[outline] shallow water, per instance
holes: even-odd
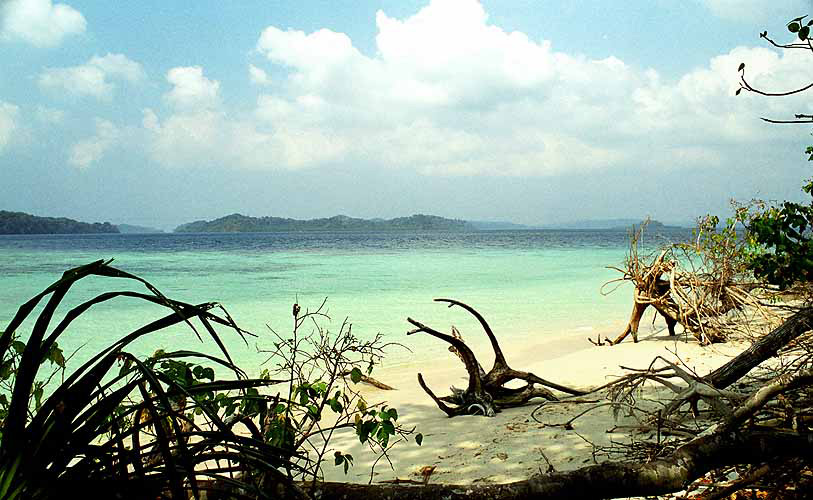
[[[242,327],[259,335],[246,345],[233,334],[223,333],[233,356],[253,373],[265,357],[255,349],[272,345],[267,325],[282,334],[290,331],[292,303],[315,309],[326,296],[331,320],[323,325],[335,331],[348,316],[357,335],[368,338],[380,332],[387,340],[403,343],[413,351],[391,349],[390,363],[439,358],[447,362],[446,346],[426,336],[407,336],[407,315],[444,331],[454,323],[472,345],[480,348],[485,340],[478,325],[461,309],[449,309],[431,300],[436,297],[451,297],[472,305],[484,315],[502,341],[516,350],[533,349],[547,342],[610,334],[623,325],[629,313],[631,288],[624,287],[605,297],[599,291],[603,283],[620,275],[605,266],[622,265],[628,244],[626,231],[487,231],[467,233],[308,233],[0,236],[0,328],[5,327],[21,304],[57,279],[66,269],[100,259],[115,258],[114,266],[149,280],[167,296],[192,303],[219,301]],[[71,331],[59,341],[69,351],[84,345],[75,359],[82,359],[128,332],[164,313],[159,307],[129,299],[121,299],[95,307],[72,326]],[[200,344],[186,328],[177,328],[132,348],[139,354],[148,354],[157,348],[200,348]],[[144,290],[137,283],[93,277],[82,281],[59,311],[105,290],[132,288]],[[671,231],[648,243],[686,238],[688,231]]]

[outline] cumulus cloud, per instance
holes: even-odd
[[[102,158],[107,151],[117,143],[120,137],[120,130],[112,123],[106,120],[100,119],[96,119],[96,129],[95,133],[92,137],[78,142],[70,148],[68,163],[81,169],[85,169]]]
[[[166,77],[168,82],[174,86],[164,97],[165,101],[176,108],[193,109],[216,107],[220,103],[219,93],[220,83],[215,80],[210,80],[203,75],[203,69],[199,66],[192,67],[176,67],[169,70]]]
[[[0,152],[2,152],[11,140],[12,135],[17,127],[17,121],[19,112],[19,108],[15,105],[1,101],[0,102]]]
[[[783,89],[813,79],[813,69],[801,51],[781,53],[765,48],[738,47],[677,79],[666,80],[653,69],[634,67],[615,57],[599,59],[557,51],[550,42],[494,26],[477,0],[434,0],[412,16],[398,20],[378,11],[375,21],[378,29],[374,56],[361,53],[346,34],[323,29],[308,33],[269,26],[260,35],[255,49],[280,69],[278,80],[259,95],[252,113],[235,113],[221,105],[218,81],[206,78],[201,67],[175,68],[166,77],[174,87],[165,97],[167,111],[146,110],[144,120],[154,158],[168,165],[198,165],[206,163],[261,169],[363,164],[412,169],[431,175],[553,175],[646,165],[654,169],[673,165],[717,167],[744,145],[787,139],[778,128],[767,130],[756,117],[762,114],[786,116],[809,109],[803,98],[767,101],[750,94],[736,97],[738,63],[746,62],[753,84]],[[251,71],[248,77],[255,81],[268,74]]]
[[[89,96],[104,100],[111,100],[116,86],[116,81],[124,81],[130,83],[136,83],[144,79],[145,75],[141,65],[121,54],[108,54],[104,56],[94,56],[87,63],[78,66],[57,68],[48,68],[39,75],[38,84],[43,90],[63,91],[76,96]]]
[[[51,0],[7,0],[0,8],[0,39],[25,42],[37,47],[51,47],[59,45],[66,36],[84,33],[86,26],[86,21],[80,12],[65,4],[52,4]]]
[[[252,64],[249,67],[249,74],[250,80],[253,84],[263,86],[272,84],[272,80],[264,70]]]
[[[162,120],[152,108],[144,110],[142,124],[147,133],[150,153],[155,160],[168,166],[187,165],[233,165],[239,167],[268,169],[279,168],[297,168],[339,157],[343,148],[332,141],[329,133],[318,129],[307,131],[297,128],[289,131],[284,129],[272,130],[255,117],[235,117],[222,109],[219,94],[220,82],[205,78],[202,67],[178,67],[168,71],[167,80],[174,86],[164,97],[165,102],[170,105],[171,112]],[[260,109],[263,107],[264,97],[260,97]]]

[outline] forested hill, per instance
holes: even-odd
[[[102,223],[86,223],[66,218],[40,217],[25,213],[5,211],[0,210],[0,234],[77,234],[100,233],[119,233],[118,228],[108,222]]]
[[[233,214],[210,221],[196,221],[176,227],[175,232],[200,233],[225,232],[274,232],[297,231],[394,231],[411,230],[432,231],[436,230],[453,231],[475,230],[474,226],[464,220],[450,219],[437,216],[421,214],[391,219],[361,219],[340,215],[328,218],[306,220],[272,217],[252,217],[239,214]]]

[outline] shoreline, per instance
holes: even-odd
[[[593,444],[604,446],[628,437],[627,431],[610,432],[611,428],[625,423],[623,416],[615,422],[610,407],[598,409],[578,419],[569,431],[559,425],[586,408],[572,403],[549,404],[537,414],[538,422],[531,417],[531,412],[545,401],[540,399],[521,407],[505,409],[492,418],[480,416],[460,416],[449,419],[417,385],[417,372],[421,372],[429,387],[439,395],[447,394],[449,385],[465,386],[467,379],[463,365],[451,352],[437,360],[422,360],[418,354],[411,362],[401,363],[374,371],[373,376],[397,390],[383,391],[366,385],[360,390],[369,404],[383,402],[399,411],[399,423],[425,435],[421,447],[412,440],[394,447],[389,453],[392,468],[385,458],[379,461],[372,476],[372,482],[412,479],[422,481],[420,470],[425,467],[436,467],[429,482],[450,484],[505,483],[524,479],[547,468],[546,459],[556,471],[570,470],[595,463]],[[714,370],[747,347],[746,343],[735,341],[703,347],[692,340],[687,342],[664,335],[663,328],[643,333],[638,343],[624,343],[614,346],[593,346],[583,337],[552,340],[530,347],[502,345],[509,364],[517,370],[530,371],[547,380],[580,389],[597,387],[625,373],[621,366],[645,369],[658,354],[671,361],[682,360],[691,369],[702,375]],[[364,483],[371,481],[371,470],[376,456],[359,443],[353,430],[333,436],[331,448],[353,455],[355,464],[346,475],[330,461],[323,464],[325,480]],[[493,356],[479,359],[486,369],[490,368]],[[536,350],[541,347],[549,347],[542,355]]]

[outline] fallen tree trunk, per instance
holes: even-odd
[[[727,399],[735,401],[743,396],[735,392],[726,390],[730,386],[741,379],[753,369],[775,355],[792,341],[811,329],[813,325],[813,308],[804,308],[793,315],[769,333],[765,335],[750,347],[728,362],[707,375],[700,377],[662,358],[655,358],[668,366],[654,370],[652,366],[648,369],[610,383],[627,388],[617,392],[624,400],[638,384],[629,382],[648,379],[659,383],[674,391],[677,396],[662,408],[662,418],[669,418],[684,405],[688,403],[694,416],[698,415],[698,401],[703,400],[720,415],[727,415],[731,410],[729,404],[723,401]],[[667,378],[681,378],[688,385],[684,387],[667,382]]]
[[[744,376],[752,369],[771,357],[775,356],[780,350],[802,334],[813,328],[813,308],[805,308],[792,315],[779,326],[756,342],[752,346],[724,365],[715,370],[703,378],[717,389],[724,389]]]
[[[342,483],[318,483],[311,495],[315,498],[349,499],[357,498],[399,500],[470,499],[570,499],[574,498],[595,499],[659,495],[679,491],[686,488],[691,482],[713,469],[728,465],[759,463],[790,457],[809,457],[813,441],[813,434],[805,434],[756,431],[752,432],[720,432],[697,438],[681,447],[665,458],[645,463],[604,463],[567,472],[536,475],[526,480],[497,485],[424,485],[382,484],[366,485]]]

